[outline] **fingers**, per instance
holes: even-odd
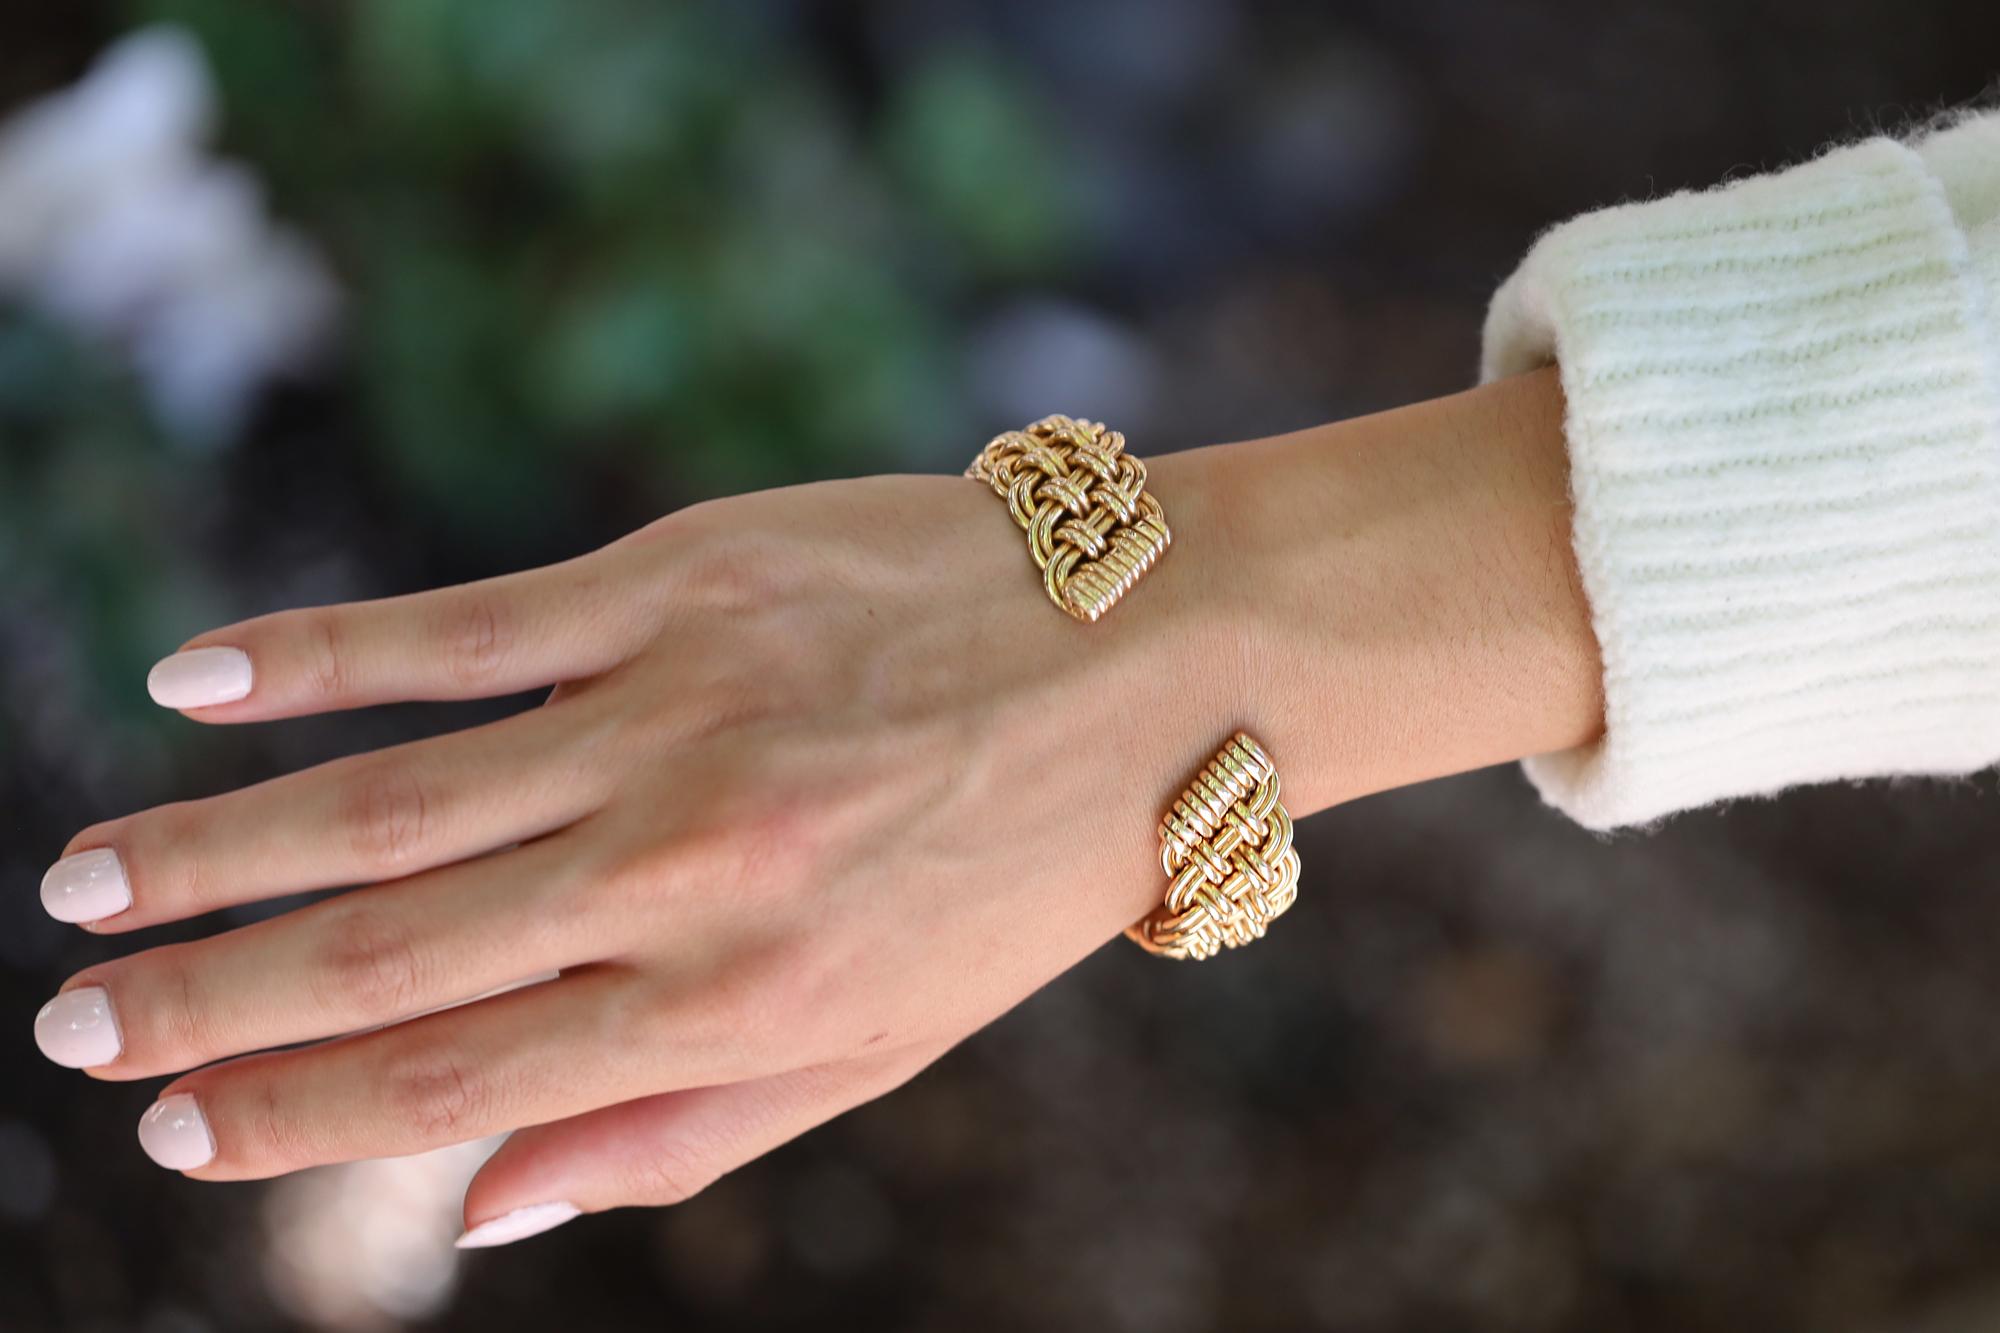
[[[670,1023],[623,968],[598,966],[567,973],[557,980],[320,1046],[255,1056],[198,1071],[171,1084],[141,1124],[141,1144],[157,1162],[209,1181],[261,1178],[333,1162],[413,1153],[527,1125],[556,1120],[669,1088],[729,1081],[771,1071],[745,1063],[752,1053],[716,1025]]]
[[[158,808],[93,827],[79,834],[43,882],[43,904],[58,919],[88,923],[105,932],[123,932],[269,897],[408,875],[563,828],[600,806],[613,781],[593,758],[589,724],[574,705],[534,710],[484,726],[340,760],[218,796]]]
[[[661,1094],[516,1132],[482,1168],[468,1188],[465,1210],[468,1230],[458,1243],[463,1249],[505,1244],[548,1229],[578,1215],[622,1206],[675,1204],[689,1198],[725,1174],[854,1107],[894,1089],[943,1054],[947,1044],[928,1044],[875,1057],[827,1064],[738,1083]]]
[[[648,618],[627,596],[619,596],[608,554],[602,552],[543,568],[449,588],[379,600],[275,613],[202,634],[154,667],[147,684],[154,701],[208,722],[246,722],[361,707],[384,702],[492,697],[598,674],[623,660],[642,638]]]
[[[562,909],[580,875],[573,838],[562,833],[497,856],[457,864],[400,882],[363,889],[217,936],[155,948],[88,969],[71,980],[37,1019],[37,1040],[50,1058],[105,1079],[128,1080],[187,1070],[226,1057],[350,1033],[474,997],[528,977],[592,962],[601,955],[585,915]]]

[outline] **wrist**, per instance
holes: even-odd
[[[1151,466],[1179,548],[1161,565],[1187,634],[1209,666],[1189,706],[1210,709],[1219,734],[1239,724],[1267,741],[1285,776],[1288,803],[1301,814],[1377,790],[1586,743],[1601,730],[1601,666],[1572,552],[1560,391],[1550,371],[1397,410],[1284,436],[1163,456]]]

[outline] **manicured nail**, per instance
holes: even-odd
[[[183,1171],[199,1168],[215,1156],[214,1141],[193,1095],[175,1094],[157,1102],[141,1118],[138,1134],[141,1146],[154,1162],[167,1169]]]
[[[246,653],[234,647],[204,647],[177,653],[158,662],[149,673],[147,681],[149,694],[155,703],[172,709],[191,709],[240,700],[250,693],[252,681],[251,663]]]
[[[123,1048],[107,993],[102,987],[80,987],[59,994],[42,1007],[35,1020],[35,1039],[42,1053],[52,1062],[74,1070],[110,1064]]]
[[[508,1244],[555,1228],[579,1216],[581,1210],[568,1202],[550,1202],[523,1207],[481,1223],[468,1230],[457,1239],[455,1246],[460,1249],[482,1248]]]
[[[58,921],[73,923],[95,922],[122,912],[131,906],[132,898],[122,865],[115,851],[109,848],[98,848],[74,854],[58,861],[46,872],[41,884],[41,901],[47,913]]]

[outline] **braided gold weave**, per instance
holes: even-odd
[[[1054,414],[1017,431],[1004,432],[988,443],[964,474],[984,482],[1007,501],[1014,521],[1026,532],[1031,555],[1044,575],[1045,590],[1057,606],[1078,619],[1093,623],[1108,610],[1158,561],[1172,540],[1159,502],[1145,490],[1147,472],[1144,463],[1126,453],[1123,434],[1097,423]]]
[[[1270,922],[1295,903],[1301,862],[1293,846],[1293,822],[1279,799],[1280,783],[1272,761],[1256,740],[1240,731],[1210,761],[1179,798],[1161,825],[1162,864],[1170,883],[1164,904],[1124,932],[1147,951],[1173,958],[1203,959],[1263,937]]]

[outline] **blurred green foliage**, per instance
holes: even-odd
[[[748,6],[537,0],[132,0],[121,23],[177,23],[199,39],[221,88],[222,154],[248,162],[268,186],[273,214],[326,251],[347,294],[341,352],[316,394],[363,478],[476,563],[505,564],[525,533],[600,529],[607,494],[624,520],[708,495],[936,458],[937,443],[979,433],[960,402],[957,332],[964,310],[996,285],[1057,279],[1077,259],[1081,230],[1059,199],[1060,151],[1029,86],[971,48],[951,48],[882,72],[849,70]],[[244,613],[241,588],[187,541],[188,497],[224,485],[244,455],[286,446],[265,420],[229,456],[184,451],[158,433],[118,365],[25,311],[0,309],[0,555],[20,577],[9,599],[18,622],[31,603],[67,607],[80,656],[131,696],[132,670],[215,616]]]
[[[699,495],[892,465],[959,411],[952,312],[984,282],[1055,275],[1077,239],[1056,199],[1057,154],[1027,87],[967,52],[919,62],[865,112],[824,63],[744,6],[692,6],[613,0],[361,0],[342,6],[239,0],[146,0],[134,18],[179,22],[202,39],[222,85],[228,149],[252,161],[273,185],[276,211],[328,247],[353,297],[350,349],[366,439],[386,470],[452,519],[489,532],[579,504],[608,470],[664,504]]]
[[[0,601],[9,635],[35,639],[43,660],[58,652],[78,678],[70,682],[79,694],[130,717],[154,711],[131,686],[161,649],[187,636],[170,622],[168,609],[202,579],[176,529],[185,516],[186,462],[160,442],[119,369],[42,318],[20,310],[0,310]],[[0,744],[8,744],[9,709],[0,708]],[[26,657],[29,643],[9,644],[8,658]]]

